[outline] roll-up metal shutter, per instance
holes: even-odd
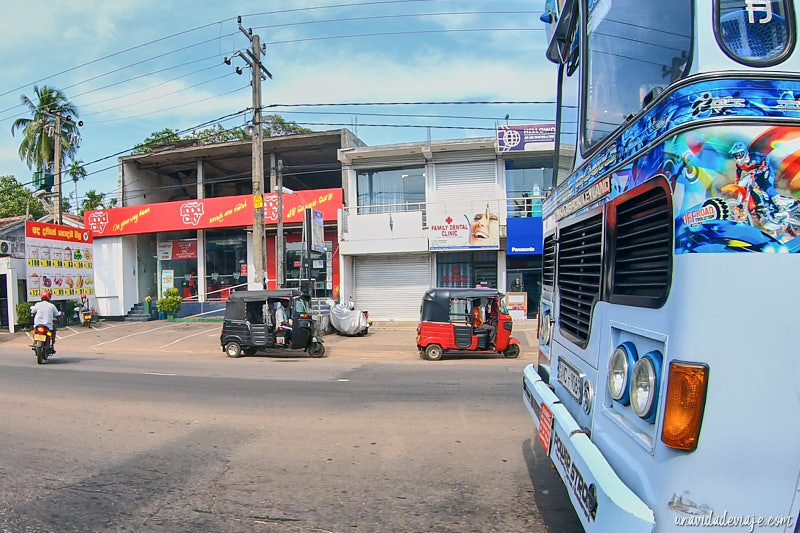
[[[496,170],[496,160],[484,161],[436,164],[434,169],[435,175],[435,200],[427,207],[431,213],[450,213],[454,212],[475,213],[483,211],[489,202],[491,211],[499,213],[500,203],[498,192]]]
[[[430,259],[428,254],[403,254],[405,255],[360,256],[355,259],[355,302],[358,308],[369,312],[370,319],[378,321],[418,321],[421,302],[425,291],[431,287]]]

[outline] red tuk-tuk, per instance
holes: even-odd
[[[511,336],[512,320],[505,306],[502,294],[491,288],[431,288],[424,295],[421,307],[421,318],[417,330],[417,346],[423,359],[440,361],[445,351],[472,351],[501,353],[508,358],[517,358],[520,353],[519,341]]]

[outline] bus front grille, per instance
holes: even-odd
[[[559,248],[557,270],[558,285],[560,298],[559,315],[559,325],[561,333],[585,348],[589,335],[592,309],[595,301],[599,299],[602,275],[602,252],[603,222],[602,213],[598,213],[575,224],[562,228],[559,237]]]

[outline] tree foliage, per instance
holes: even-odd
[[[2,198],[2,202],[0,202],[0,218],[25,215],[27,211],[35,220],[44,216],[47,212],[38,199],[33,196],[33,192],[28,189],[21,184],[12,176],[2,176],[0,179],[0,198]]]
[[[150,153],[155,148],[183,141],[196,141],[201,145],[207,145],[238,141],[249,141],[252,137],[241,127],[226,129],[221,124],[198,130],[181,135],[169,128],[154,132],[132,150],[132,155]],[[271,137],[313,133],[310,129],[302,127],[277,115],[262,116],[262,127],[265,137]]]
[[[106,193],[97,193],[93,188],[92,190],[87,191],[83,200],[81,203],[81,208],[78,214],[82,215],[86,212],[101,209],[116,207],[116,198],[112,198],[106,201]]]
[[[166,128],[160,131],[154,132],[132,150],[131,154],[143,154],[152,152],[152,149],[161,146],[176,142],[181,140],[180,136],[170,128]]]
[[[265,136],[273,137],[276,136],[282,136],[298,134],[305,134],[312,133],[312,130],[299,126],[295,122],[287,121],[278,115],[268,115],[261,118]]]
[[[30,169],[43,170],[52,170],[54,163],[56,114],[61,116],[61,150],[62,161],[73,158],[80,143],[80,134],[76,121],[78,113],[75,107],[60,90],[45,85],[40,88],[34,85],[35,102],[25,95],[21,95],[21,101],[31,114],[31,118],[19,118],[13,122],[11,129],[13,135],[20,130],[24,134],[18,151],[21,160],[25,162]],[[68,116],[74,120],[67,120]]]

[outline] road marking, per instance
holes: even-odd
[[[347,379],[338,379],[339,382],[348,382],[351,380]]]
[[[116,339],[111,340],[92,345],[91,347],[95,347],[100,346],[111,343],[138,335],[145,334],[161,329],[173,327],[170,325],[155,328],[145,331],[134,333],[120,337]]]
[[[177,343],[181,341],[195,336],[209,333],[218,329],[219,328],[215,327],[214,328],[197,333],[189,335],[182,337],[162,346],[155,348],[156,349],[161,349],[166,347]]]
[[[146,375],[163,376],[176,376],[176,374],[172,373],[165,373],[151,372],[147,372]]]

